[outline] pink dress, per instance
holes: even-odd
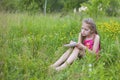
[[[89,39],[91,40],[84,40],[83,44],[88,48],[91,50],[93,49],[94,39]],[[100,49],[100,43],[99,46],[97,50],[96,49],[96,53],[98,53]]]

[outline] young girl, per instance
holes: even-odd
[[[73,49],[72,47],[67,50],[52,66],[51,64],[51,67],[58,71],[63,69],[67,67],[67,65],[71,64],[71,63],[77,59],[78,55],[84,56],[85,55],[85,51],[88,50],[88,52],[98,55],[99,54],[100,46],[100,35],[99,37],[98,33],[96,29],[96,26],[94,22],[91,18],[87,18],[89,19],[84,19],[82,22],[81,32],[79,33],[78,42]],[[69,42],[72,43],[73,43],[73,41]]]

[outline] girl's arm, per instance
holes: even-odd
[[[100,40],[100,36],[98,35],[96,35],[94,41],[93,50],[92,51],[96,53],[97,49],[99,48]]]
[[[82,43],[81,37],[81,33],[80,31],[78,38],[78,43]]]

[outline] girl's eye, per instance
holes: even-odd
[[[87,31],[88,31],[88,29],[84,29]]]

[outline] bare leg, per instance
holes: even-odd
[[[57,61],[52,65],[50,66],[54,68],[55,67],[59,66],[61,64],[69,57],[70,53],[73,49],[74,48],[69,48]]]
[[[67,67],[67,64],[71,64],[74,60],[76,60],[80,51],[76,46],[73,51],[69,57],[66,61],[67,62],[65,62],[60,66],[56,68],[57,71],[61,70]]]
[[[61,64],[68,58],[70,54],[73,49],[74,48],[69,48],[57,61],[52,65],[50,66],[54,68],[59,66]],[[73,41],[70,41],[70,43],[73,43]]]

